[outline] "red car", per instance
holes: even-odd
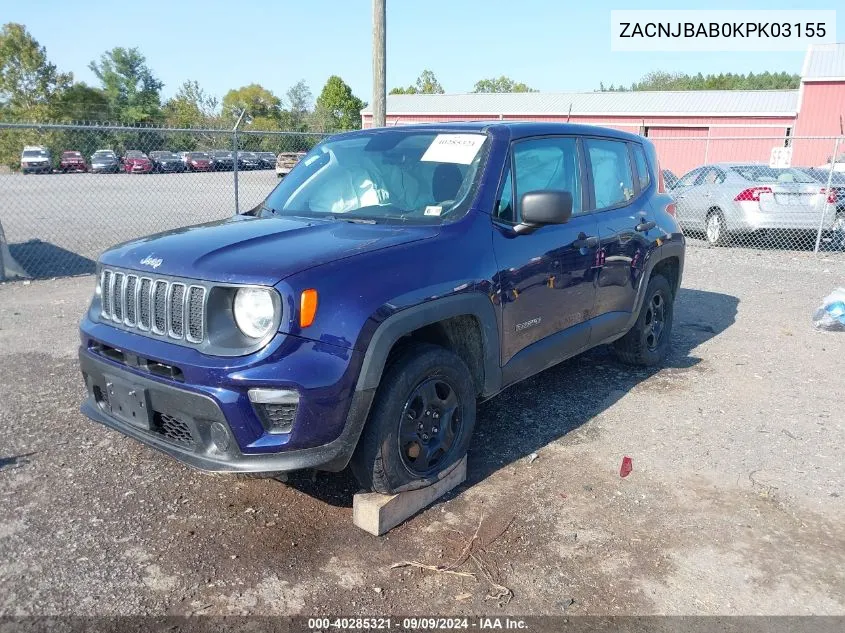
[[[204,152],[189,152],[186,158],[186,166],[188,171],[212,171],[212,165],[210,155]]]
[[[151,173],[153,169],[152,161],[148,158],[146,154],[137,150],[131,150],[126,152],[122,162],[126,173]]]
[[[70,151],[63,151],[60,160],[60,170],[64,173],[75,171],[76,172],[87,172],[87,166],[81,152],[68,150]]]

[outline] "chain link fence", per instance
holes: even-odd
[[[838,251],[845,249],[845,157],[839,156],[845,148],[844,139],[833,137],[740,136],[741,129],[722,130],[723,137],[672,137],[650,138],[656,145],[668,190],[675,200],[678,220],[693,245],[793,250]]]
[[[0,222],[11,257],[32,279],[92,273],[99,253],[116,243],[176,228],[222,219],[259,204],[277,183],[277,179],[324,136],[312,133],[242,130],[138,128],[114,126],[0,124]]]
[[[171,229],[222,219],[259,203],[275,185],[277,177],[323,137],[316,133],[147,128],[71,125],[0,124],[0,219],[11,258],[31,277],[38,278],[90,273],[99,254],[113,244]],[[691,245],[833,252],[845,248],[845,139],[832,137],[791,137],[754,135],[754,128],[711,128],[699,136],[648,135],[657,148],[669,192],[675,198],[677,215]]]

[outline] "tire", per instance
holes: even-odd
[[[705,237],[708,243],[712,246],[722,247],[729,245],[729,236],[723,213],[718,209],[714,209],[709,212],[705,224]]]
[[[642,306],[636,322],[630,330],[613,344],[615,355],[624,363],[643,366],[653,366],[663,362],[669,353],[673,320],[673,298],[671,285],[666,278],[659,274],[653,276],[649,281]]]
[[[388,365],[380,383],[371,412],[350,463],[350,467],[358,482],[364,489],[386,494],[422,488],[444,477],[466,454],[472,435],[476,417],[476,392],[471,374],[465,363],[454,353],[444,348],[429,344],[412,344],[401,350]]]

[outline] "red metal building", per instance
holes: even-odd
[[[420,95],[388,95],[386,107],[387,126],[424,122],[490,119],[510,120],[561,121],[608,126],[645,135],[657,145],[662,165],[679,175],[701,164],[723,161],[768,161],[773,147],[793,146],[793,165],[823,165],[832,156],[835,136],[841,136],[845,118],[845,43],[811,46],[805,57],[800,88],[795,90],[751,91],[738,90],[708,91],[466,94]],[[372,126],[372,110],[368,108],[362,111],[362,127]],[[839,153],[845,152],[844,140]]]

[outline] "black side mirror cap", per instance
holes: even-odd
[[[553,224],[564,224],[571,218],[573,209],[573,198],[571,192],[565,191],[544,190],[524,193],[521,199],[521,216],[522,222],[514,227],[516,233],[528,233],[544,225]]]

